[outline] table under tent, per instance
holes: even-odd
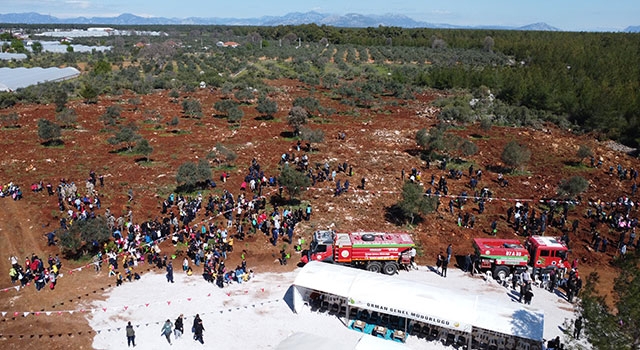
[[[381,338],[403,342],[409,334],[431,341],[441,341],[445,344],[465,348],[484,346],[491,348],[500,344],[520,344],[519,348],[533,350],[541,347],[544,315],[518,307],[502,307],[499,313],[495,313],[495,303],[470,295],[418,282],[403,279],[398,276],[388,276],[348,267],[319,262],[311,262],[301,269],[294,282],[293,295],[294,310],[298,313],[306,307],[322,312],[332,313],[346,320],[347,326],[352,329]],[[525,320],[530,321],[525,330],[516,329]]]

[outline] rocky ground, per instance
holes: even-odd
[[[426,216],[422,222],[412,226],[397,226],[387,215],[387,208],[401,199],[401,170],[416,168],[422,172],[423,183],[445,174],[433,165],[428,169],[418,155],[415,137],[417,130],[435,125],[438,109],[429,105],[439,94],[423,92],[414,101],[387,101],[374,111],[348,107],[331,98],[321,88],[314,95],[322,105],[336,109],[335,115],[317,116],[311,120],[311,127],[323,129],[326,139],[310,154],[311,164],[328,162],[333,166],[346,161],[354,167],[354,177],[338,174],[340,181],[350,180],[353,188],[345,195],[333,197],[333,183],[321,183],[301,195],[303,203],[310,202],[314,208],[312,220],[296,227],[296,236],[309,238],[314,229],[331,227],[337,230],[410,231],[420,246],[419,262],[431,263],[439,251],[452,242],[456,255],[471,252],[471,238],[485,235],[490,222],[498,218],[499,237],[515,237],[505,220],[506,209],[518,199],[535,200],[553,197],[559,181],[577,175],[588,178],[590,186],[581,203],[570,214],[569,220],[581,219],[579,233],[571,237],[573,244],[572,256],[581,259],[581,275],[598,270],[603,285],[610,285],[616,273],[609,263],[615,252],[595,253],[585,247],[590,240],[586,219],[587,199],[611,201],[631,190],[631,181],[621,181],[606,174],[608,166],[620,164],[626,168],[640,168],[637,160],[586,135],[578,136],[549,125],[540,130],[500,127],[482,130],[477,126],[456,127],[452,132],[477,144],[480,152],[466,159],[484,172],[479,188],[489,187],[497,199],[488,203],[482,215],[473,204],[463,209],[476,215],[475,229],[466,229],[456,226],[456,217],[448,213],[447,199],[443,199],[439,211]],[[279,111],[273,120],[261,120],[253,106],[243,106],[245,115],[240,126],[231,126],[225,119],[214,118],[213,104],[223,96],[206,88],[180,96],[201,100],[204,116],[200,119],[181,117],[177,127],[166,124],[172,117],[182,115],[181,104],[173,102],[166,91],[140,96],[129,95],[101,97],[97,104],[84,104],[81,100],[68,103],[79,115],[76,128],[63,131],[64,146],[43,147],[36,131],[39,118],[54,120],[54,105],[19,105],[1,113],[19,112],[20,128],[1,128],[0,182],[6,184],[11,181],[22,185],[24,200],[0,199],[0,271],[9,271],[9,256],[16,255],[22,260],[33,253],[46,257],[60,252],[57,247],[47,247],[44,234],[58,227],[59,213],[55,196],[29,192],[30,185],[41,180],[56,185],[62,177],[74,181],[82,191],[90,170],[105,176],[105,186],[97,189],[101,195],[103,210],[109,206],[116,215],[132,207],[135,222],[160,216],[161,201],[176,188],[175,173],[180,164],[204,158],[219,142],[234,149],[239,156],[226,184],[218,183],[217,193],[225,188],[237,194],[247,168],[254,157],[268,174],[277,174],[280,155],[290,150],[295,141],[285,136],[291,130],[285,119],[294,98],[309,95],[308,87],[296,81],[281,80],[269,82],[277,91],[270,96],[278,101]],[[33,316],[39,311],[78,310],[82,302],[101,298],[103,289],[114,283],[105,273],[97,274],[90,269],[69,273],[67,269],[82,266],[85,262],[64,261],[63,276],[55,291],[36,292],[32,286],[20,291],[10,289],[0,293],[1,329],[0,343],[9,349],[48,344],[51,349],[90,348],[94,337],[82,312]],[[111,135],[97,118],[112,104],[122,105],[122,125],[134,120],[140,128],[139,132],[154,148],[150,163],[136,157],[114,153],[118,147],[105,142]],[[517,140],[532,149],[531,161],[519,175],[507,175],[510,185],[504,189],[497,185],[495,169],[501,166],[500,156],[504,145],[511,140]],[[280,246],[273,248],[261,234],[235,244],[248,252],[249,263],[259,271],[281,272],[293,270],[293,264],[283,267],[275,262]],[[581,144],[588,145],[603,161],[604,169],[576,166],[576,151]],[[462,180],[449,180],[450,193],[457,194],[465,190],[468,180],[466,166]],[[365,191],[354,190],[362,177],[368,179]],[[134,201],[127,204],[127,190],[134,190]],[[603,228],[600,232],[616,241],[616,235]],[[151,120],[158,113],[164,117],[159,124]],[[0,287],[12,287],[7,275]],[[222,171],[212,163],[216,180]],[[239,252],[230,257],[232,263],[239,261]],[[342,130],[347,138],[341,141],[336,137]],[[162,248],[169,252],[176,248],[166,244]],[[552,229],[550,234],[560,235],[560,230]],[[34,313],[24,318],[25,311]]]

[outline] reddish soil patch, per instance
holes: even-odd
[[[280,111],[272,121],[256,120],[255,107],[244,107],[245,116],[240,128],[233,128],[225,120],[213,118],[213,104],[222,97],[218,92],[199,90],[187,96],[201,101],[205,117],[198,119],[181,118],[177,128],[165,125],[173,116],[181,116],[181,103],[172,103],[167,91],[141,96],[130,95],[102,97],[97,104],[88,105],[76,100],[68,104],[80,115],[77,129],[63,131],[64,147],[42,147],[37,135],[37,119],[54,119],[54,105],[20,105],[7,112],[17,111],[21,117],[21,128],[3,130],[0,181],[5,184],[12,181],[21,185],[25,193],[23,201],[0,199],[0,233],[3,243],[0,247],[0,271],[9,271],[9,256],[16,255],[21,259],[34,253],[44,258],[59,251],[57,247],[47,247],[43,234],[58,226],[57,198],[29,191],[30,184],[42,180],[56,185],[61,177],[75,181],[81,194],[90,169],[105,176],[105,187],[97,187],[104,207],[118,214],[132,207],[136,223],[159,215],[162,199],[175,189],[175,173],[180,164],[202,158],[219,142],[234,148],[238,154],[237,167],[226,184],[218,183],[217,193],[225,188],[236,194],[251,159],[256,158],[267,174],[275,174],[281,154],[291,150],[293,141],[283,138],[280,133],[290,130],[286,123],[286,115],[294,98],[308,94],[305,86],[297,81],[279,80],[270,84],[280,91],[271,95],[278,103]],[[315,96],[323,106],[336,108],[337,115],[315,117],[311,126],[325,130],[325,139],[310,156],[311,164],[328,162],[333,166],[347,161],[356,173],[350,180],[353,190],[363,176],[367,178],[367,191],[354,191],[338,197],[332,195],[333,183],[322,183],[302,195],[302,200],[311,202],[314,208],[312,220],[297,226],[296,236],[309,237],[313,229],[329,227],[339,230],[407,230],[385,220],[386,208],[399,200],[402,183],[399,172],[415,167],[422,171],[423,182],[427,183],[433,173],[437,178],[445,173],[432,167],[428,170],[416,154],[415,133],[421,128],[429,128],[436,123],[434,109],[428,105],[436,98],[435,94],[420,95],[416,100],[387,105],[375,111],[353,109],[330,99],[319,89]],[[564,162],[574,160],[578,144],[587,144],[599,156],[603,157],[605,166],[620,164],[626,168],[640,168],[637,160],[612,151],[587,136],[578,137],[550,126],[544,131],[498,127],[485,131],[472,127],[455,130],[459,136],[473,140],[481,150],[469,159],[485,172],[478,187],[489,187],[496,197],[507,198],[487,203],[485,214],[478,214],[474,205],[464,209],[476,215],[476,229],[459,228],[447,210],[448,200],[443,199],[439,210],[411,229],[422,250],[421,263],[432,263],[437,253],[453,242],[456,255],[471,252],[471,238],[484,235],[490,221],[500,216],[498,237],[514,237],[504,218],[506,210],[515,198],[536,199],[553,196],[559,181],[575,174],[589,178],[591,185],[586,196],[610,201],[629,191],[632,182],[610,177],[601,169],[567,167]],[[13,317],[14,312],[33,311],[80,310],[91,300],[101,297],[102,290],[115,282],[104,273],[97,274],[89,268],[71,275],[65,271],[82,264],[64,260],[63,274],[56,290],[36,292],[33,286],[20,291],[0,292],[0,310],[9,312],[1,318],[0,343],[9,348],[24,348],[45,345],[50,348],[91,348],[92,334],[81,312]],[[133,157],[109,153],[116,148],[105,141],[111,135],[97,119],[109,105],[121,103],[124,119],[139,123],[140,132],[154,148],[151,165],[141,165]],[[604,285],[609,285],[616,273],[609,263],[613,254],[592,253],[584,248],[590,239],[584,214],[588,208],[583,204],[570,213],[569,221],[581,218],[580,234],[571,237],[574,248],[571,256],[583,259],[582,276],[597,270]],[[526,143],[534,152],[528,168],[532,175],[509,176],[510,187],[497,187],[496,175],[486,168],[499,164],[503,145],[513,139]],[[236,242],[236,252],[230,256],[232,266],[239,261],[239,250],[247,249],[249,264],[258,271],[290,271],[295,265],[281,266],[275,261],[280,247],[271,247],[264,235],[258,234],[242,242]],[[458,194],[468,188],[465,168],[463,180],[449,180],[450,194]],[[164,116],[163,124],[145,123],[146,110],[155,110]],[[128,205],[126,192],[133,188],[135,200]],[[175,249],[169,244],[162,244],[163,251],[170,253]],[[10,287],[9,277],[5,275],[0,287]],[[346,140],[337,140],[338,131],[347,132]],[[551,229],[551,235],[561,235],[557,229]],[[348,178],[341,173],[338,177],[343,182]],[[130,103],[133,98],[139,98],[139,104]],[[612,242],[618,238],[609,233]]]

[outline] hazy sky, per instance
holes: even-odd
[[[0,13],[38,12],[59,17],[92,16],[115,16],[125,12],[142,16],[183,17],[234,17],[238,18],[257,17],[265,15],[279,16],[291,12],[302,12],[313,11],[332,14],[358,13],[363,14],[404,14],[416,20],[437,23],[446,23],[458,25],[494,25],[519,26],[539,22],[544,22],[564,30],[621,30],[630,25],[640,25],[640,0],[634,0],[434,0],[253,0],[249,1],[181,0],[2,0],[2,7]]]

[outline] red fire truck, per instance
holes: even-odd
[[[314,232],[310,247],[301,258],[301,262],[305,263],[315,260],[347,265],[366,269],[373,272],[383,272],[391,276],[396,273],[400,264],[410,264],[410,251],[415,245],[409,233],[356,232],[352,233],[336,233],[330,230]]]
[[[530,266],[533,267],[534,274],[539,274],[547,272],[551,269],[560,268],[569,268],[570,264],[567,260],[568,247],[555,238],[542,236],[532,236],[527,239],[524,245],[518,240],[512,239],[476,238],[473,242],[475,252],[479,265],[481,271],[491,271],[494,279],[503,279],[512,273],[518,273],[525,270]]]

